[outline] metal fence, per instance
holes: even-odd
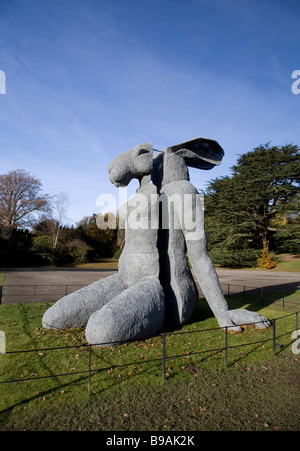
[[[253,303],[265,307],[271,304],[276,306],[284,310],[299,309],[300,305],[300,295],[295,293],[298,288],[288,288],[284,290],[273,286],[255,287],[243,286],[230,283],[232,284],[222,284],[222,290],[224,295],[228,298],[238,298],[245,303]]]
[[[162,370],[162,377],[166,379],[166,360],[174,360],[183,357],[194,355],[217,352],[224,352],[224,365],[226,369],[228,365],[228,354],[231,349],[260,344],[263,345],[268,342],[272,342],[272,346],[273,356],[276,356],[276,349],[281,346],[277,341],[281,338],[296,331],[296,339],[298,339],[298,333],[300,333],[298,329],[298,317],[300,312],[299,311],[271,320],[272,328],[272,337],[258,341],[228,346],[228,332],[230,332],[230,327],[220,328],[203,329],[191,331],[164,333],[160,334],[162,341],[162,351],[160,357],[141,361],[129,362],[102,368],[92,369],[92,349],[95,350],[102,346],[114,346],[124,344],[129,342],[111,342],[92,344],[67,346],[59,347],[24,350],[14,351],[7,351],[5,355],[31,353],[42,353],[63,350],[61,349],[84,348],[88,349],[89,354],[88,359],[88,369],[81,371],[75,371],[66,373],[46,375],[20,379],[4,380],[0,381],[0,384],[15,383],[50,378],[86,374],[88,377],[88,393],[91,394],[91,377],[92,373],[105,371],[128,366],[137,365],[153,362],[161,362]],[[218,348],[206,349],[201,351],[193,350],[176,355],[167,355],[167,342],[166,338],[169,336],[180,336],[189,334],[202,333],[210,331],[221,331],[225,330],[224,339],[224,346]],[[278,336],[277,332],[277,326],[279,321],[295,315],[295,328],[289,331],[286,331]]]
[[[86,285],[76,285],[72,284],[62,285],[8,285],[0,286],[0,305],[4,303],[18,303],[41,302],[54,302],[58,300],[62,297],[84,287]]]
[[[235,284],[225,284],[221,284],[223,294],[228,298],[238,298],[245,303],[250,302],[259,305],[263,307],[272,304],[276,305],[284,310],[290,310],[293,308],[297,310],[300,308],[300,296],[294,296],[294,300],[290,293],[295,291],[295,289],[290,289],[282,290],[272,286],[258,287],[253,287]],[[68,285],[8,285],[0,286],[0,305],[4,303],[54,302],[58,300],[62,297],[84,287],[85,285],[66,284]],[[199,294],[202,295],[201,290],[198,286]]]

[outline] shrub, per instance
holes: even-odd
[[[69,242],[67,247],[68,249],[68,253],[72,258],[74,262],[81,263],[89,263],[92,257],[93,249],[89,246],[83,241],[79,239],[74,239],[73,241]]]
[[[209,254],[211,259],[214,264],[220,265],[224,267],[252,267],[257,265],[256,257],[256,251],[252,249],[248,248],[234,249],[229,249],[225,247],[219,247],[217,246],[210,250]]]
[[[271,269],[275,267],[276,265],[275,255],[273,252],[269,251],[269,246],[267,241],[264,241],[263,247],[262,251],[261,256],[257,256],[257,261],[260,268],[265,269]]]
[[[33,242],[32,249],[37,252],[40,253],[48,253],[52,251],[53,251],[52,246],[52,238],[49,236],[43,235],[41,236],[34,236],[32,240]]]

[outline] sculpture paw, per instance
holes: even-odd
[[[264,329],[270,327],[270,323],[269,320],[255,312],[249,311],[245,309],[237,309],[235,310],[229,310],[228,313],[230,318],[235,325],[254,325],[258,328],[260,329]]]

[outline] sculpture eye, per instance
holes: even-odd
[[[150,152],[146,151],[148,150],[142,149],[140,150],[139,151],[138,156],[148,153]]]

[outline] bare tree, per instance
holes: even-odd
[[[56,249],[58,241],[60,229],[61,229],[62,223],[64,219],[67,219],[66,213],[70,203],[69,201],[68,194],[65,192],[61,192],[54,196],[53,206],[54,218],[56,222],[56,227],[55,232],[53,238],[53,248]]]
[[[2,236],[9,237],[13,229],[30,227],[39,220],[42,215],[50,213],[51,209],[50,202],[50,196],[41,193],[42,187],[40,180],[34,177],[29,173],[24,170],[14,170],[0,176],[0,223]]]

